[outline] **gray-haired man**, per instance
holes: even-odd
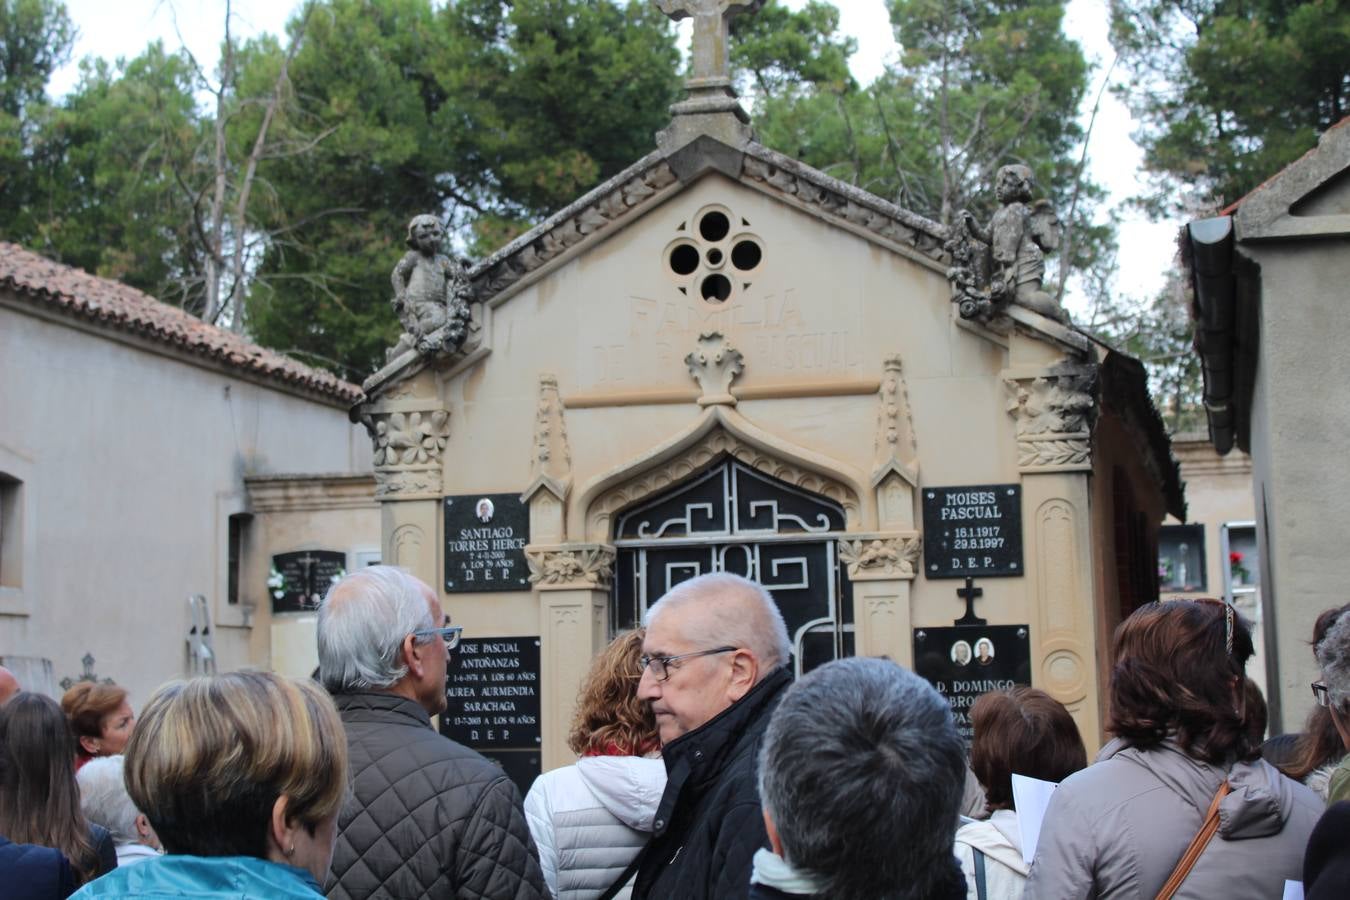
[[[429,718],[446,709],[445,681],[448,653],[460,639],[432,588],[400,569],[375,565],[348,576],[332,588],[318,611],[318,644],[321,678],[334,697],[347,733],[353,782],[351,797],[341,815],[326,895],[331,898],[402,897],[544,898],[548,897],[517,789],[501,770],[477,753],[437,734]]]
[[[760,740],[774,706],[790,682],[788,633],[773,599],[762,586],[733,574],[704,575],[677,585],[648,610],[643,648],[645,666],[637,695],[650,703],[658,725],[669,780],[654,818],[654,835],[640,855],[633,898],[727,898],[747,896],[752,856],[767,843],[755,781]]]
[[[802,896],[835,900],[961,900],[967,896],[964,878],[952,850],[965,776],[964,751],[947,702],[924,680],[886,659],[852,658],[824,664],[790,687],[774,713],[765,735],[759,776],[765,822],[772,848],[755,854],[751,900],[783,900]]]

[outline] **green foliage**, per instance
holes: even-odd
[[[1151,176],[1141,202],[1156,217],[1219,208],[1236,200],[1315,145],[1318,135],[1350,113],[1350,5],[1336,0],[1113,0],[1111,37],[1131,77],[1121,93],[1142,126],[1136,136],[1145,150],[1145,166]]]
[[[748,77],[757,102],[807,88],[834,93],[848,93],[857,87],[849,71],[848,59],[856,50],[856,40],[838,35],[839,10],[823,0],[810,0],[802,9],[793,11],[780,3],[769,3],[754,15],[740,15],[731,20],[731,60],[733,67]]]

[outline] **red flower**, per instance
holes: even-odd
[[[1229,555],[1230,565],[1235,566],[1241,564],[1244,558],[1243,553],[1236,551],[1232,551]]]

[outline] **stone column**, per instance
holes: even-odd
[[[856,654],[860,656],[887,656],[912,669],[913,655],[910,638],[912,622],[910,599],[911,586],[916,574],[922,541],[916,531],[902,532],[851,534],[839,540],[839,555],[853,587]]]
[[[1090,750],[1100,744],[1101,726],[1096,658],[1097,592],[1094,585],[1090,524],[1091,423],[1096,411],[1094,366],[1063,364],[1035,375],[1006,378],[1010,413],[1016,420],[1018,463],[1022,487],[1025,566],[1031,610],[1033,684],[1067,705]]]
[[[575,761],[567,743],[567,735],[578,691],[595,654],[604,647],[608,632],[608,606],[616,555],[613,547],[606,544],[574,543],[526,546],[526,556],[540,609],[542,712],[542,767],[546,771]]]

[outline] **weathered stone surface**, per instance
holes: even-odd
[[[394,294],[392,304],[404,328],[397,344],[386,352],[386,361],[391,362],[411,349],[424,356],[458,349],[464,344],[470,320],[469,305],[471,290],[467,275],[467,261],[452,259],[438,252],[444,240],[444,230],[439,220],[433,215],[418,215],[409,222],[407,242],[410,249],[394,268],[391,277]]]

